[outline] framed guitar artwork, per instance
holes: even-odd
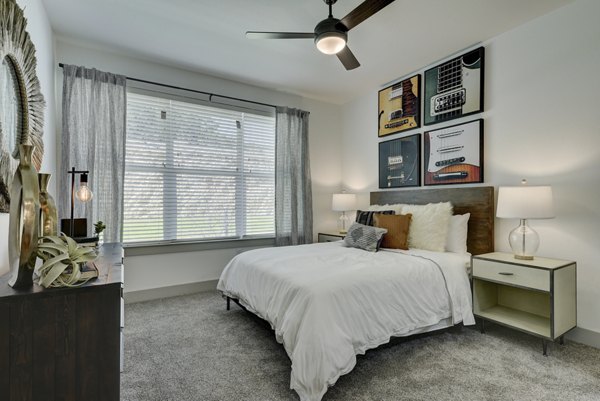
[[[378,136],[381,137],[400,132],[406,131],[420,127],[420,101],[421,75],[419,74],[401,81],[379,91],[378,102]]]
[[[483,171],[483,119],[425,132],[424,137],[424,145],[425,185],[463,184],[472,183],[482,183],[484,179]]]
[[[484,47],[481,47],[445,62],[425,71],[424,108],[424,125],[430,125],[465,116],[483,111],[484,87]]]
[[[420,157],[421,149],[421,134],[415,134],[410,136],[382,142],[379,143],[379,188],[391,188],[420,186],[421,166],[421,161]]]

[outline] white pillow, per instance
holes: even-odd
[[[412,217],[409,231],[408,242],[409,248],[415,248],[440,252],[445,252],[446,240],[449,226],[449,222],[452,215],[453,208],[450,202],[443,203],[432,203],[425,205],[405,205],[402,209],[402,214],[412,214]]]
[[[470,212],[462,215],[453,215],[450,219],[446,243],[446,251],[464,254],[467,253],[467,245],[468,223],[470,216]]]
[[[405,204],[387,204],[383,205],[370,205],[367,210],[370,211],[377,211],[392,210],[394,211],[396,215],[401,214],[402,214],[402,208],[407,205]]]

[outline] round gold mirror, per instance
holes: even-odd
[[[36,73],[36,65],[35,48],[26,29],[27,22],[23,15],[23,11],[14,0],[0,0],[0,156],[0,212],[8,213],[10,202],[10,190],[13,178],[19,162],[19,145],[24,144],[34,146],[32,158],[32,164],[38,172],[41,167],[43,156],[43,120],[45,104]]]
[[[22,129],[22,120],[23,114],[22,109],[21,94],[17,74],[9,55],[2,60],[0,67],[0,119],[3,135],[6,139],[7,150],[14,158],[18,157],[19,152],[18,143],[19,145]]]

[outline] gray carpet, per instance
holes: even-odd
[[[541,355],[541,340],[518,332],[489,324],[485,336],[471,328],[456,328],[407,340],[399,339],[359,357],[357,365],[351,373],[342,377],[325,395],[323,401],[470,400],[477,401],[490,400],[557,400],[600,400],[600,350],[570,342],[564,346],[549,344],[549,358]],[[290,362],[282,346],[276,342],[268,325],[232,303],[232,311],[226,311],[224,300],[214,292],[136,304],[126,305],[125,354],[125,372],[121,375],[122,401],[176,401],[258,400],[298,401],[297,393],[289,389]]]

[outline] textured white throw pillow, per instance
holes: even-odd
[[[379,211],[392,210],[394,211],[396,215],[402,214],[402,208],[407,205],[405,204],[387,204],[383,205],[370,205],[367,210],[370,211]]]
[[[462,215],[453,215],[450,219],[446,243],[446,251],[451,252],[459,253],[463,254],[467,252],[468,221],[470,217],[470,212]]]
[[[432,203],[425,205],[405,205],[402,209],[402,214],[413,214],[409,231],[408,242],[409,248],[415,248],[440,252],[445,252],[446,240],[448,232],[450,219],[452,215],[453,208],[450,202]]]

